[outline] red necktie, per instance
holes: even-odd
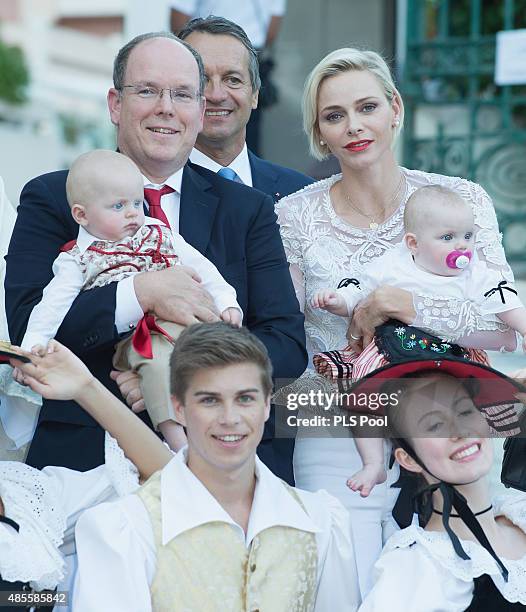
[[[144,195],[149,207],[149,216],[160,220],[170,229],[170,225],[166,216],[161,206],[160,202],[163,195],[176,191],[168,185],[164,185],[161,189],[145,188],[144,191]]]

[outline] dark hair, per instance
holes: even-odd
[[[436,369],[426,369],[408,374],[399,379],[386,382],[381,388],[380,392],[391,394],[396,393],[398,396],[398,401],[396,405],[391,405],[389,409],[389,422],[387,430],[387,435],[393,441],[394,447],[400,446],[406,450],[406,445],[410,447],[408,440],[409,436],[407,429],[402,422],[402,416],[404,412],[404,405],[413,394],[415,387],[410,382],[421,379],[433,379],[437,377],[446,377],[455,379],[465,390],[470,398],[474,399],[480,391],[480,382],[473,376],[466,378],[458,378],[446,372],[442,373],[436,371]],[[406,440],[405,445],[400,443],[400,440]]]
[[[200,370],[237,364],[252,363],[259,367],[263,391],[266,397],[272,392],[272,366],[266,349],[262,342],[245,328],[238,328],[225,323],[206,323],[191,325],[183,331],[176,341],[170,360],[170,389],[172,394],[182,402],[193,375]]]
[[[165,38],[173,40],[179,43],[189,51],[195,59],[198,67],[199,75],[199,94],[203,95],[205,84],[205,77],[202,59],[198,52],[188,44],[170,32],[162,31],[157,32],[151,32],[139,35],[134,38],[123,46],[119,51],[114,61],[113,72],[113,83],[116,90],[121,91],[124,85],[124,80],[129,56],[133,49],[143,42],[147,40],[158,38]]]
[[[406,430],[407,426],[403,424],[402,420],[404,401],[408,400],[412,394],[411,380],[430,378],[437,376],[436,370],[422,370],[405,376],[400,379],[390,381],[381,387],[381,392],[393,393],[395,388],[399,395],[399,400],[397,406],[391,406],[389,410],[389,421],[387,429],[387,436],[391,441],[393,455],[396,448],[401,448],[417,463],[426,470],[425,465],[416,453]],[[400,467],[401,473],[401,481],[413,494],[414,511],[418,514],[420,527],[424,527],[428,522],[432,514],[433,506],[432,493],[425,490],[429,484],[422,473],[410,472]],[[465,379],[457,379],[472,399],[477,395],[480,386],[477,378],[472,377]],[[439,376],[457,377],[442,372]],[[402,476],[405,471],[406,478]]]
[[[183,40],[187,38],[192,32],[200,32],[215,35],[228,35],[233,37],[240,41],[247,50],[249,55],[249,71],[252,89],[254,91],[260,90],[261,82],[259,72],[259,65],[257,53],[246,33],[240,26],[233,22],[222,17],[218,17],[210,14],[207,18],[196,18],[186,23],[179,33],[179,38]]]

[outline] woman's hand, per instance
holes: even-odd
[[[48,399],[67,400],[78,400],[82,394],[95,379],[86,366],[67,348],[55,340],[51,340],[46,347],[39,346],[33,347],[31,353],[22,351],[24,355],[30,359],[31,363],[24,363],[14,358],[10,359],[10,363],[15,369],[14,373],[15,381],[28,386],[37,393]]]
[[[389,286],[380,286],[354,308],[352,319],[347,332],[347,337],[351,349],[359,353],[373,340],[375,328],[384,323],[389,319],[394,318],[408,324],[412,323],[416,315],[413,303],[413,297],[411,293],[405,290]]]

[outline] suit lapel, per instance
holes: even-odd
[[[252,177],[253,187],[271,196],[275,202],[280,199],[281,195],[277,190],[277,186],[278,174],[274,171],[270,165],[256,156],[250,151],[248,151],[249,160],[252,172]]]
[[[181,189],[179,230],[184,239],[202,253],[205,253],[209,243],[217,207],[219,202],[218,196],[214,194],[212,184],[187,164],[184,169]]]

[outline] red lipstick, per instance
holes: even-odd
[[[373,140],[363,139],[365,140],[354,141],[347,144],[344,148],[350,151],[355,152],[360,152],[365,150],[372,144]]]

